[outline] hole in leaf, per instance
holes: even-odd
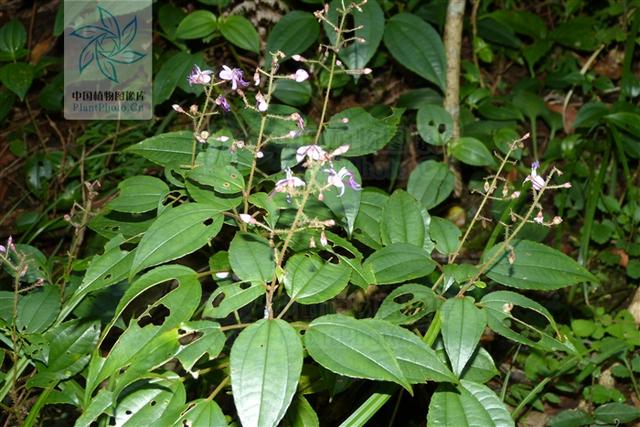
[[[112,274],[108,273],[110,274],[108,274],[104,276],[104,280],[109,280],[113,277]]]
[[[428,126],[433,127],[435,124],[434,120],[431,120],[428,122]]]
[[[109,422],[109,426],[116,426],[116,421],[114,417],[111,417]]]
[[[198,331],[194,331],[190,333],[179,338],[178,342],[179,341],[180,345],[186,345],[202,337],[203,333]]]
[[[183,335],[186,334],[187,331],[183,329],[178,329],[178,333],[179,335]]]
[[[131,415],[132,413],[132,411],[130,410],[126,410],[125,413],[127,415]]]
[[[446,125],[441,123],[441,124],[438,125],[438,131],[440,134],[445,133],[446,129]]]
[[[223,187],[228,188],[230,187],[230,184],[228,182],[224,182],[223,185]]]
[[[166,318],[170,314],[170,310],[164,305],[160,305],[151,309],[148,315],[139,318],[137,323],[141,327],[151,324],[158,326],[163,325]]]
[[[187,420],[183,420],[182,425],[184,427],[191,427],[191,423]]]
[[[219,294],[213,299],[212,304],[213,307],[216,308],[219,306],[224,299],[225,298],[225,294],[226,293],[222,292]]]
[[[151,406],[155,406],[157,402],[154,400],[153,399],[150,403]]]
[[[240,283],[239,287],[243,290],[249,289],[251,287],[251,283],[247,282]]]
[[[237,174],[234,173],[229,176],[233,179],[236,179],[237,178]]]
[[[412,300],[414,297],[412,293],[407,293],[396,296],[393,300],[393,302],[400,304],[404,304]]]
[[[207,226],[211,226],[209,225],[213,224],[213,218],[209,218],[203,221],[203,225]]]

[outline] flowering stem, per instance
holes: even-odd
[[[347,10],[344,10],[341,17],[340,23],[336,32],[336,39],[332,55],[331,65],[329,71],[329,75],[327,88],[324,99],[320,118],[316,134],[314,138],[313,145],[316,145],[319,141],[325,118],[332,86],[337,58],[337,52],[342,42],[341,39],[347,14]]]
[[[194,132],[193,144],[192,145],[191,168],[194,169],[195,167],[196,150],[198,141],[195,136],[197,134],[201,131],[201,129],[206,113],[210,99],[211,95],[211,85],[207,85],[205,88],[206,97],[205,102]]]
[[[249,209],[249,196],[250,196],[257,163],[257,154],[261,151],[264,141],[264,133],[268,116],[268,114],[262,113],[258,137],[256,144],[255,153],[252,160],[252,164],[249,175],[246,188],[243,194],[244,208],[244,214],[247,214]],[[274,75],[276,71],[277,60],[275,55],[274,56],[269,74],[269,79],[267,92],[265,100],[268,105],[270,103],[273,86]]]
[[[526,213],[522,218],[520,222],[515,229],[502,243],[499,250],[488,260],[481,264],[475,275],[462,287],[458,293],[459,298],[465,295],[463,294],[470,289],[480,277],[483,274],[500,258],[509,247],[511,243],[519,233],[525,225],[529,222],[528,218],[530,218],[534,210],[539,206],[539,202],[554,173],[550,173],[543,188],[538,192],[534,193],[534,199]]]

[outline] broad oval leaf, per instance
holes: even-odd
[[[294,395],[302,369],[303,351],[301,340],[296,330],[285,321],[278,319],[261,319],[241,332],[231,348],[230,361],[230,373],[234,402],[243,427],[259,426],[276,426],[285,415]]]
[[[229,251],[229,262],[234,274],[244,281],[259,281],[264,282],[271,281],[275,270],[274,251],[270,246],[268,240],[260,236],[247,233],[237,233],[230,244]]]
[[[374,276],[378,285],[400,283],[409,280],[426,276],[434,271],[436,264],[423,249],[411,244],[403,243],[394,243],[375,252],[365,260],[363,267],[371,270]]]
[[[427,381],[448,382],[454,382],[458,380],[453,373],[447,368],[437,355],[435,351],[422,341],[414,334],[403,328],[381,320],[366,319],[366,321],[381,334],[387,344],[392,350],[405,377],[411,384],[422,383]]]
[[[245,282],[220,285],[211,295],[204,306],[203,317],[208,317],[216,319],[220,319],[225,318],[230,315],[233,311],[237,310],[249,304],[261,296],[266,292],[265,286],[261,283],[255,282],[251,283]]]
[[[349,145],[349,149],[343,156],[354,157],[374,153],[381,149],[390,142],[397,131],[399,121],[404,109],[394,109],[391,115],[383,119],[376,118],[361,107],[355,107],[344,110],[330,118],[326,131],[322,135],[323,145],[330,149],[334,149],[344,145]]]
[[[183,18],[175,31],[175,37],[183,39],[195,39],[207,37],[215,31],[217,27],[217,18],[212,12],[204,10],[196,10]]]
[[[206,244],[220,231],[223,221],[219,208],[200,203],[187,203],[163,212],[152,224],[142,238],[136,250],[131,269],[131,277],[143,269],[152,266],[181,257],[197,250]]]
[[[463,137],[454,142],[451,146],[451,152],[452,156],[464,163],[475,166],[491,166],[495,165],[495,161],[491,153],[483,143],[478,139],[470,137]]]
[[[383,244],[387,246],[394,243],[408,243],[418,247],[427,249],[432,248],[428,233],[429,218],[428,214],[423,215],[421,208],[415,198],[411,195],[403,190],[396,190],[387,200],[384,207],[380,224],[380,233]]]
[[[150,176],[135,176],[126,179],[118,184],[119,194],[116,198],[109,202],[108,207],[113,210],[130,213],[140,213],[149,211],[157,208],[160,201],[170,190],[166,183],[158,178]]]
[[[440,386],[432,397],[427,415],[427,427],[514,427],[515,423],[505,405],[494,392],[484,385],[462,379],[457,387],[446,385]]]
[[[512,251],[503,251],[503,243],[499,243],[483,255],[483,263],[495,258],[494,262],[487,272],[487,276],[500,284],[520,289],[528,289],[548,291],[553,290],[583,282],[598,282],[597,278],[574,260],[560,251],[539,243],[525,240],[521,240],[512,244]],[[509,263],[510,253],[513,263]],[[499,255],[500,250],[504,253]]]
[[[287,57],[296,54],[302,53],[314,43],[318,38],[320,31],[320,27],[314,16],[310,13],[296,10],[288,13],[273,27],[267,39],[266,53],[273,53],[277,51],[282,51]]]
[[[148,138],[140,142],[125,149],[125,151],[134,153],[162,166],[172,166],[177,167],[191,163],[193,137],[193,133],[188,131],[177,131],[163,134]]]
[[[19,62],[21,63],[13,63],[5,65],[0,68],[0,82],[8,89],[19,97],[23,101],[32,83],[34,75],[34,70],[32,65],[30,64]]]
[[[350,377],[394,382],[411,391],[411,388],[398,363],[393,352],[381,334],[367,322],[342,315],[325,315],[314,320],[310,325],[304,336],[304,344],[311,357],[321,365],[327,369],[338,374]]]
[[[86,366],[98,341],[100,330],[100,324],[97,320],[92,322],[81,319],[75,319],[56,326],[45,333],[45,337],[49,344],[47,364],[38,366],[37,374],[29,379],[28,383],[29,387],[39,387],[44,388],[52,385],[64,379],[69,378],[78,373]]]
[[[450,114],[442,107],[438,105],[427,105],[422,106],[418,111],[417,118],[417,125],[418,131],[422,139],[426,142],[433,145],[444,145],[452,138],[453,121]]]
[[[320,423],[317,414],[304,396],[300,394],[298,394],[290,406],[285,419],[291,427],[319,427]]]
[[[54,285],[46,285],[27,294],[20,297],[17,306],[17,315],[15,323],[18,332],[27,334],[44,332],[55,320],[59,314],[61,305],[59,288]]]
[[[219,355],[223,348],[225,343],[225,336],[220,327],[219,323],[206,320],[185,322],[180,325],[181,330],[187,333],[181,338],[186,340],[191,339],[188,343],[182,345],[176,356],[185,370],[189,372],[197,379],[198,372],[191,369],[196,363],[205,353],[208,355],[207,360],[211,360]]]
[[[27,40],[27,32],[23,24],[17,19],[12,19],[12,20],[3,25],[0,29],[0,51],[14,54],[24,47]]]
[[[384,33],[384,43],[396,60],[410,70],[429,81],[433,82],[444,92],[446,85],[445,75],[446,69],[446,60],[443,43],[438,33],[426,22],[418,16],[408,13],[399,13],[387,21]]]
[[[177,375],[171,372],[157,378],[142,381],[138,387],[132,387],[130,392],[120,397],[114,410],[114,420],[112,425],[119,427],[134,427],[142,425],[167,425],[160,420],[178,418],[186,400],[186,392],[183,384]]]
[[[367,245],[375,249],[380,249],[382,244],[380,233],[380,223],[384,207],[389,196],[385,193],[381,191],[368,188],[365,188],[361,194],[360,208],[354,224],[355,230],[354,237]]]
[[[258,54],[260,50],[260,39],[258,34],[252,23],[247,19],[241,16],[233,15],[218,23],[218,27],[223,37],[235,45],[241,48]]]
[[[436,311],[440,304],[438,298],[433,290],[427,286],[418,284],[405,284],[393,290],[383,301],[375,316],[376,319],[384,320],[399,325],[412,324],[426,315]]]
[[[454,189],[455,183],[455,178],[445,163],[429,160],[419,164],[410,174],[407,189],[408,193],[413,195],[421,203],[424,208],[430,209],[444,202]]]
[[[486,325],[486,313],[476,307],[472,298],[470,297],[459,298],[455,297],[447,300],[441,307],[440,314],[442,325],[441,329],[445,349],[450,360],[453,372],[460,377],[467,363],[472,356],[478,344]]]
[[[296,254],[290,258],[287,262],[285,270],[284,285],[290,297],[297,302],[303,304],[316,304],[332,298],[342,291],[347,286],[351,273],[351,269],[342,263],[334,264],[325,261],[315,254]]]
[[[441,254],[446,255],[453,254],[458,248],[461,231],[454,223],[446,219],[432,216],[429,229],[430,237],[435,243],[435,247]]]
[[[181,414],[180,418],[176,420],[172,427],[181,427],[190,426],[195,427],[199,426],[218,427],[227,427],[228,425],[221,409],[216,402],[208,399],[198,399],[188,403],[186,409]]]

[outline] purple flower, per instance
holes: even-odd
[[[237,90],[238,87],[247,87],[249,83],[243,79],[243,73],[241,69],[237,68],[232,69],[224,64],[223,69],[219,74],[220,78],[227,81],[231,81],[232,85],[232,90]]]
[[[294,191],[296,187],[301,187],[305,186],[305,182],[301,179],[297,177],[293,176],[291,169],[287,168],[285,172],[286,172],[286,178],[277,181],[275,186],[274,191],[279,192],[283,192],[290,193]]]
[[[191,72],[188,77],[188,81],[190,86],[194,84],[198,84],[205,85],[210,83],[212,78],[213,70],[201,70],[198,65],[194,65]]]
[[[224,111],[229,112],[231,109],[230,105],[226,99],[223,95],[220,95],[216,98],[215,103],[215,104],[221,107]]]
[[[359,191],[361,188],[360,184],[357,183],[352,173],[344,167],[343,167],[337,172],[332,168],[324,170],[330,174],[327,179],[327,183],[329,186],[333,186],[339,189],[338,197],[342,197],[344,193],[345,189],[344,178],[349,177],[348,183],[350,187],[354,190]]]
[[[536,191],[540,191],[546,184],[545,179],[541,176],[537,174],[537,170],[540,165],[538,161],[534,161],[531,166],[531,173],[525,178],[524,182],[531,182],[533,187]]]

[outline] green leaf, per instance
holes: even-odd
[[[177,131],[162,134],[148,138],[140,142],[125,149],[125,152],[131,152],[141,156],[155,163],[165,167],[170,166],[177,167],[191,163],[193,137],[193,133],[188,131]]]
[[[287,412],[285,420],[288,421],[291,427],[319,427],[320,425],[318,417],[312,407],[303,395],[297,394]]]
[[[153,306],[165,305],[170,311],[169,315],[164,318],[162,329],[168,329],[181,322],[188,320],[195,311],[199,303],[201,291],[196,272],[186,266],[178,265],[164,265],[150,270],[131,283],[121,298],[115,311],[112,323],[121,316],[123,312],[131,303],[135,299],[155,286],[171,281],[177,281],[179,286],[166,293],[161,297],[154,300]]]
[[[130,274],[131,277],[145,268],[178,258],[197,250],[209,242],[220,231],[223,221],[219,208],[200,203],[187,203],[163,212],[152,224],[142,238],[135,252]]]
[[[229,249],[229,262],[234,273],[243,281],[254,281],[267,282],[272,280],[275,269],[274,250],[270,246],[268,240],[260,236],[247,233],[237,233],[231,242]]]
[[[0,29],[0,51],[14,54],[24,47],[27,40],[27,33],[23,24],[17,19],[12,19],[12,20],[3,25]]]
[[[187,404],[187,408],[182,412],[180,418],[171,427],[180,427],[191,426],[195,427],[199,426],[220,427],[227,427],[228,425],[221,409],[216,402],[208,399],[197,399]]]
[[[424,250],[411,244],[403,243],[394,243],[375,252],[365,260],[363,267],[372,271],[376,279],[378,285],[399,283],[428,275],[435,269],[435,262],[426,254]]]
[[[230,375],[234,401],[242,426],[276,426],[284,416],[294,396],[302,369],[303,351],[301,340],[296,330],[285,321],[278,319],[261,319],[241,332],[231,348],[230,361]]]
[[[96,396],[92,398],[87,406],[83,407],[83,413],[75,422],[74,427],[88,427],[106,410],[114,404],[114,396],[113,392],[106,389],[101,389]]]
[[[407,325],[412,324],[428,314],[436,311],[440,304],[439,300],[433,290],[425,285],[415,284],[405,284],[393,290],[383,301],[375,316],[376,319],[385,320],[392,323],[400,325]]]
[[[76,319],[61,324],[45,333],[45,338],[49,344],[48,359],[46,365],[38,364],[37,374],[29,379],[28,386],[45,388],[59,381],[72,377],[81,371],[87,364],[98,341],[100,330],[100,325],[99,321],[90,322],[83,319]]]
[[[417,125],[418,131],[422,139],[426,142],[433,145],[445,145],[452,138],[453,121],[450,114],[443,108],[438,105],[424,105],[418,110],[417,119]]]
[[[275,87],[273,95],[280,100],[289,105],[296,106],[302,106],[307,104],[311,100],[312,90],[311,85],[308,80],[300,83],[295,81],[286,79],[280,79],[275,83]]]
[[[201,184],[208,185],[212,187],[221,194],[235,194],[244,191],[244,180],[242,174],[234,167],[230,165],[200,163],[201,158],[206,154],[202,153],[198,156],[196,168],[189,172],[188,177],[193,180]]]
[[[516,306],[530,310],[545,318],[557,335],[561,335],[557,325],[550,312],[544,307],[531,299],[517,293],[508,291],[497,291],[485,295],[480,302],[486,312],[488,326],[495,332],[511,340],[527,345],[551,351],[561,350],[567,352],[572,352],[572,348],[569,343],[563,343],[553,337],[542,328],[531,324],[515,316],[511,310]],[[515,331],[516,327],[525,330],[524,334]],[[537,341],[533,340],[539,337]]]
[[[380,249],[382,242],[380,234],[380,223],[384,207],[389,196],[383,192],[368,188],[361,192],[360,208],[354,224],[355,234],[355,238],[375,249]]]
[[[278,21],[269,34],[267,41],[266,52],[270,53],[278,51],[282,51],[287,57],[304,52],[307,49],[318,39],[320,31],[320,27],[316,19],[311,13],[296,10],[288,13]]]
[[[192,338],[194,339],[182,346],[178,352],[176,357],[180,362],[185,370],[189,372],[196,378],[198,373],[192,370],[197,361],[206,353],[208,356],[207,360],[211,360],[218,356],[225,344],[225,336],[220,328],[220,324],[206,320],[181,323],[180,327],[182,331],[187,332],[181,339],[186,340]]]
[[[399,120],[405,109],[392,109],[392,115],[382,119],[377,119],[361,107],[355,107],[344,110],[330,118],[325,131],[322,136],[322,144],[328,149],[334,149],[344,145],[350,145],[349,150],[343,155],[349,157],[356,157],[377,152],[390,142],[397,130]]]
[[[590,273],[583,267],[571,258],[561,252],[542,244],[530,241],[523,240],[513,243],[512,249],[513,264],[509,263],[509,257],[507,251],[500,255],[496,255],[502,248],[502,242],[496,245],[483,255],[483,263],[497,256],[497,261],[487,270],[487,276],[498,283],[519,289],[552,290],[588,281],[597,282],[597,278]]]
[[[149,176],[135,176],[126,179],[118,184],[118,188],[120,192],[117,197],[109,202],[108,208],[121,212],[136,213],[146,212],[157,208],[159,203],[169,191],[169,187],[161,180],[155,177]]]
[[[444,92],[446,85],[445,77],[446,67],[446,60],[443,43],[437,32],[426,22],[417,16],[409,13],[399,13],[387,21],[384,36],[384,43],[394,58],[405,67],[429,81],[433,82]]]
[[[500,373],[496,367],[491,355],[483,347],[478,347],[473,357],[464,372],[461,378],[462,379],[479,383],[485,383]]]
[[[636,137],[640,136],[640,115],[636,113],[630,112],[619,112],[607,115],[604,118],[607,122],[615,126],[624,131],[628,132]]]
[[[594,420],[592,416],[581,410],[577,409],[573,409],[571,410],[565,410],[559,413],[553,417],[549,420],[549,427],[578,427],[590,425],[594,424]]]
[[[383,336],[386,343],[393,352],[404,375],[408,381],[413,384],[429,381],[443,382],[456,382],[457,378],[445,365],[439,358],[434,350],[427,345],[414,334],[403,328],[381,320],[366,319],[365,321]]]
[[[238,47],[256,53],[260,53],[260,39],[258,34],[252,23],[244,17],[236,15],[232,15],[220,22],[218,26],[223,37]]]
[[[19,333],[40,333],[45,331],[54,322],[60,311],[61,301],[59,287],[52,285],[47,285],[26,294],[20,297],[17,306],[16,328]]]
[[[212,34],[217,29],[217,18],[212,12],[204,10],[196,10],[183,18],[175,31],[175,38],[186,39],[197,39],[204,38]]]
[[[205,304],[203,313],[203,317],[207,317],[217,319],[225,318],[235,311],[249,304],[261,296],[266,292],[265,286],[261,283],[255,282],[252,283],[245,282],[239,283],[225,284],[221,285],[214,291]]]
[[[323,202],[336,216],[339,220],[339,222],[346,230],[350,236],[353,231],[355,221],[359,210],[361,197],[360,191],[352,188],[346,181],[344,194],[340,197],[338,188],[325,190]],[[333,161],[333,167],[336,172],[344,168],[351,172],[356,183],[360,184],[361,180],[359,171],[352,163],[347,160],[342,159]],[[316,178],[321,182],[328,182],[329,172],[326,170],[320,170]]]
[[[334,264],[324,261],[318,256],[314,254],[297,254],[288,259],[285,269],[284,285],[287,292],[292,299],[301,304],[316,304],[332,298],[338,294],[347,286],[351,273],[351,269],[342,263]]]
[[[427,427],[447,427],[451,426],[462,427],[514,427],[515,424],[504,404],[494,392],[484,385],[465,380],[461,380],[459,385],[455,388],[447,385],[439,387],[432,397],[427,415]]]
[[[314,360],[327,369],[338,374],[350,377],[395,382],[410,391],[411,388],[400,367],[392,350],[386,342],[382,334],[373,327],[368,322],[341,315],[325,315],[314,320],[310,325],[304,336],[304,342],[309,354]]]
[[[396,243],[407,243],[426,250],[431,247],[431,241],[429,238],[428,230],[430,218],[427,214],[423,215],[421,208],[413,196],[403,190],[396,190],[387,200],[384,207],[380,224],[380,232],[382,243],[386,246]]]
[[[491,153],[483,143],[477,139],[470,137],[463,137],[454,142],[450,148],[452,156],[464,163],[474,166],[495,166],[495,161]]]
[[[618,424],[623,423],[629,423],[639,418],[640,418],[640,409],[636,408],[636,407],[621,403],[610,403],[601,406],[595,409],[594,414],[596,421],[602,423]]]
[[[447,300],[442,306],[440,311],[440,315],[442,323],[442,334],[444,345],[454,373],[460,377],[465,367],[472,356],[478,344],[486,325],[486,313],[476,307],[472,298],[470,297],[459,298],[455,297]]]
[[[436,250],[444,255],[449,255],[454,253],[458,247],[461,235],[461,231],[457,226],[447,219],[432,216],[429,231],[430,237],[435,243]]]
[[[353,17],[353,27],[358,29],[354,32],[350,33],[349,37],[354,36],[364,39],[365,43],[354,42],[345,47],[340,50],[339,56],[349,69],[363,69],[375,54],[381,41],[384,30],[384,12],[377,1],[369,1],[360,7],[361,10],[354,9],[352,13]],[[333,0],[330,5],[328,16],[329,20],[337,26],[339,23],[339,14],[338,10],[343,8],[342,0]],[[333,27],[325,23],[324,30],[332,44],[335,43],[336,33]]]
[[[123,241],[123,237],[119,235],[110,240],[105,246],[105,252],[101,255],[97,255],[92,258],[80,285],[65,303],[61,313],[61,319],[64,319],[88,294],[113,285],[121,281],[126,278],[130,270],[133,257],[133,253],[121,250],[119,246]]]
[[[172,373],[168,373],[160,377],[142,381],[133,385],[124,397],[120,396],[114,411],[114,425],[120,427],[135,427],[143,425],[167,425],[163,420],[173,420],[179,417],[180,412],[186,401],[186,392],[183,384],[177,375]]]
[[[454,176],[445,163],[429,160],[419,164],[410,174],[407,187],[407,192],[415,197],[421,203],[424,208],[430,209],[440,204],[450,195],[454,188],[455,182]]]
[[[33,67],[31,64],[23,63],[11,63],[0,68],[0,82],[8,89],[19,97],[21,101],[23,101],[32,83],[34,75],[33,74]]]

